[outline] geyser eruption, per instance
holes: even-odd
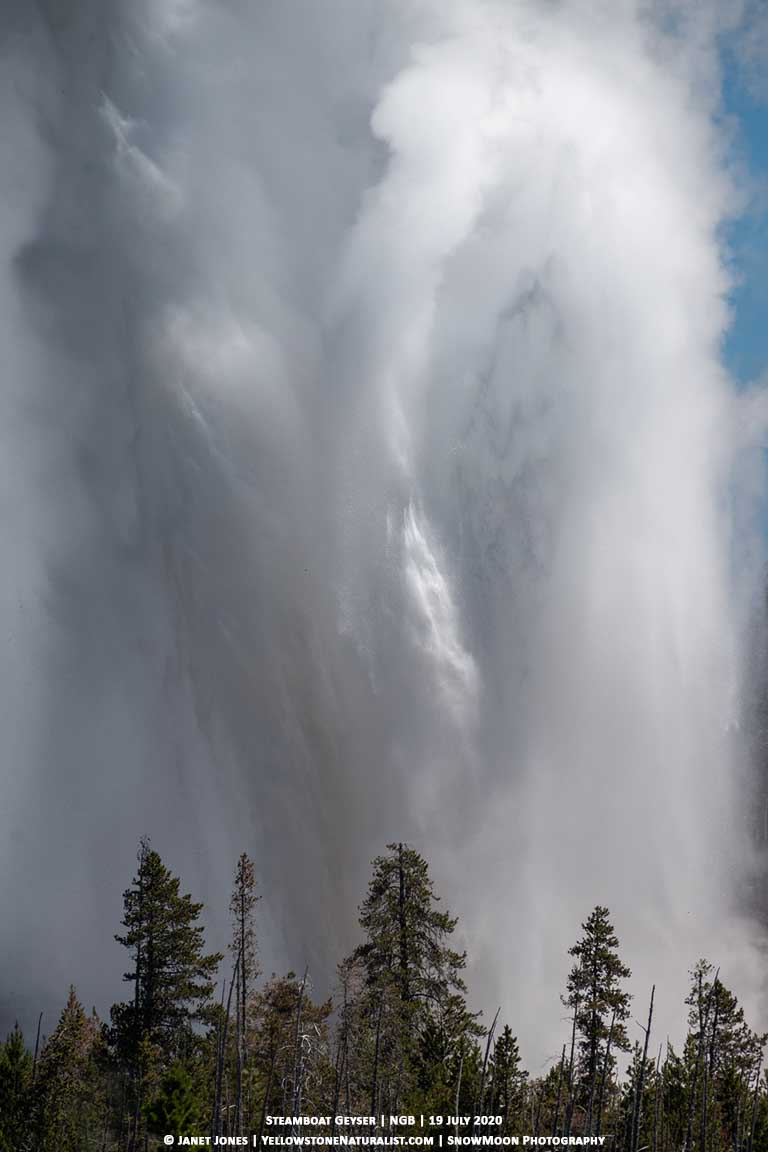
[[[14,645],[4,664],[3,920],[21,883],[28,894],[3,962],[7,1015],[57,1002],[72,977],[107,1002],[116,989],[111,938],[139,834],[145,831],[224,923],[230,868],[242,846],[254,854],[266,897],[261,921],[265,962],[312,963],[321,982],[351,939],[368,860],[391,838],[413,839],[428,856],[450,907],[461,914],[477,1000],[501,1003],[534,1059],[554,1052],[567,947],[592,904],[609,904],[640,993],[656,979],[663,1018],[677,1020],[685,971],[705,951],[748,999],[758,991],[750,929],[739,910],[751,862],[743,811],[749,783],[740,714],[740,621],[728,496],[738,444],[734,393],[720,361],[728,287],[718,229],[737,207],[717,118],[716,14],[704,4],[525,0],[266,0],[136,0],[28,6],[18,0],[1,14],[4,91],[0,120],[16,156],[1,205],[6,555],[1,612]]]

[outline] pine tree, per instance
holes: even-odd
[[[629,978],[631,972],[621,961],[618,954],[619,941],[610,922],[608,908],[597,905],[582,927],[584,935],[568,952],[576,961],[568,977],[567,992],[563,1002],[574,1011],[579,1039],[578,1088],[586,1106],[586,1131],[591,1134],[598,1086],[598,1073],[603,1064],[609,1031],[612,1050],[628,1051],[630,1046],[624,1022],[628,1018],[630,997],[621,987],[621,982]]]
[[[690,1146],[707,1147],[718,1138],[736,1148],[740,1142],[740,1129],[752,1112],[752,1086],[768,1036],[754,1033],[746,1024],[744,1013],[736,998],[721,981],[712,964],[702,958],[691,971],[691,989],[687,999],[689,1032],[686,1042],[684,1067],[687,1098],[685,1142]]]
[[[199,1045],[193,1029],[194,1023],[210,1021],[214,1011],[211,1001],[215,973],[222,956],[204,953],[204,928],[197,922],[204,906],[179,893],[180,880],[172,875],[147,840],[140,841],[137,876],[124,894],[123,934],[114,938],[130,952],[133,965],[123,978],[134,986],[132,1000],[112,1006],[110,1036],[115,1052],[128,1074],[130,1090],[128,1094],[130,1147],[138,1147],[143,1108],[163,1070],[175,1059],[191,1056]]]
[[[177,1139],[182,1136],[197,1135],[203,1128],[204,1111],[193,1084],[192,1077],[181,1062],[175,1061],[162,1077],[155,1093],[146,1107],[145,1114],[148,1131],[158,1135],[173,1134]]]
[[[75,989],[71,987],[66,1005],[55,1029],[42,1050],[34,1088],[36,1146],[39,1152],[84,1152],[101,1147],[105,1117],[105,1104],[101,1063],[103,1059],[103,1044],[100,1024],[95,1014],[88,1017],[77,997]]]
[[[366,938],[350,959],[365,974],[356,1013],[360,1031],[355,1042],[359,1051],[364,1053],[368,1086],[367,1110],[374,1114],[398,1107],[408,1093],[420,1089],[426,1107],[434,1106],[436,1097],[445,1087],[446,1068],[462,1037],[472,1038],[482,1032],[465,1003],[466,988],[461,974],[466,962],[465,955],[451,948],[448,942],[458,922],[448,911],[440,911],[426,861],[411,847],[400,842],[387,845],[387,854],[376,858],[365,901],[360,908],[360,923]]]
[[[113,1006],[112,1015],[117,1047],[123,1053],[134,1059],[141,1041],[156,1045],[164,1054],[174,1055],[183,1043],[190,1024],[207,1018],[214,986],[213,979],[222,954],[204,954],[204,929],[197,922],[204,906],[179,893],[180,882],[164,865],[158,853],[143,839],[138,854],[139,867],[133,885],[124,892],[123,934],[114,938],[131,952],[133,967],[123,978],[135,987],[132,1001]]]
[[[258,973],[254,913],[257,901],[254,865],[246,853],[242,853],[238,859],[230,905],[233,928],[233,935],[230,949],[235,960],[237,990],[236,1011],[236,1088],[234,1130],[236,1134],[242,1134],[244,1119],[243,1080],[246,1069],[248,1042],[248,994]]]
[[[519,1128],[527,1074],[522,1068],[517,1038],[513,1035],[509,1026],[505,1025],[494,1046],[492,1061],[492,1071],[493,1097],[491,1113],[503,1116],[503,1127],[497,1131],[500,1135],[512,1132]]]
[[[435,896],[426,861],[410,846],[395,843],[387,845],[388,855],[376,858],[366,898],[360,910],[360,922],[367,939],[355,952],[365,968],[368,982],[371,986],[394,985],[402,1006],[414,1006],[413,1018],[419,1023],[445,1003],[452,992],[465,993],[466,987],[460,974],[466,964],[466,955],[448,948],[447,941],[456,927],[457,919],[436,908],[439,898]]]
[[[23,1141],[29,1129],[29,1117],[32,1076],[32,1058],[25,1046],[21,1030],[17,1023],[0,1048],[0,1152],[15,1152],[23,1147]]]

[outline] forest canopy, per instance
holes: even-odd
[[[640,1012],[639,1039],[630,1040],[629,976],[608,908],[598,905],[587,915],[569,954],[572,962],[561,998],[567,1012],[560,1058],[537,1077],[525,1070],[513,1023],[472,1009],[463,975],[467,956],[452,944],[458,919],[441,904],[423,856],[411,845],[393,842],[372,863],[370,882],[359,909],[360,942],[339,964],[332,997],[316,1000],[309,971],[263,977],[258,959],[258,885],[253,861],[243,852],[235,865],[230,903],[231,937],[226,955],[206,951],[201,904],[193,900],[147,840],[140,841],[136,874],[124,892],[122,918],[115,938],[125,951],[125,999],[113,1005],[106,1020],[86,1011],[73,985],[53,1031],[29,1042],[17,1025],[0,1046],[0,1152],[130,1152],[163,1146],[162,1136],[247,1137],[263,1148],[269,1118],[280,1118],[296,1134],[302,1127],[293,1117],[328,1117],[331,1134],[343,1126],[342,1117],[367,1116],[377,1131],[382,1115],[411,1114],[457,1129],[463,1116],[468,1134],[529,1135],[552,1140],[605,1136],[605,1146],[624,1152],[760,1152],[768,1151],[768,1080],[762,1068],[766,1036],[752,1031],[736,998],[709,960],[699,959],[690,972],[687,1035],[678,1051],[654,1018],[654,988]]]

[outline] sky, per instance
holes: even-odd
[[[738,150],[752,186],[747,210],[743,218],[726,228],[727,241],[731,246],[737,284],[732,293],[733,316],[726,341],[725,356],[729,369],[738,381],[745,384],[760,378],[768,365],[768,328],[765,323],[768,292],[768,100],[732,52],[724,48],[724,112],[736,125]]]
[[[609,905],[640,1002],[656,982],[658,1011],[672,1034],[682,1025],[687,970],[705,953],[765,1026],[764,923],[754,895],[764,882],[763,799],[766,348],[764,19],[761,6],[663,0],[230,0],[6,0],[0,9],[0,141],[13,162],[0,172],[0,504],[5,542],[0,584],[0,731],[0,922],[13,925],[0,954],[0,1027],[53,1019],[71,981],[102,1013],[120,993],[124,960],[113,937],[142,834],[205,905],[210,944],[226,943],[228,890],[238,853],[252,854],[261,883],[259,934],[263,969],[310,967],[319,990],[331,987],[335,962],[353,946],[370,861],[390,840],[409,840],[425,855],[469,953],[472,1003],[509,1020],[534,1071],[562,1049],[559,996],[580,924],[597,902]]]

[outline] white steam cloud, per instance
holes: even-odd
[[[744,627],[760,573],[761,472],[740,456],[765,408],[758,394],[737,398],[720,361],[729,287],[719,229],[739,209],[719,114],[716,5],[628,0],[121,0],[32,6],[12,0],[0,15],[0,120],[8,156],[0,196],[4,553],[0,611],[5,628],[0,914],[15,930],[0,970],[4,1016],[56,1004],[70,978],[103,1005],[117,994],[120,963],[111,940],[138,835],[145,831],[210,907],[212,931],[223,931],[229,872],[239,849],[254,854],[265,891],[264,963],[313,964],[321,982],[350,943],[369,858],[393,837],[412,839],[427,855],[450,908],[461,914],[475,1000],[502,1007],[535,1064],[559,1050],[566,950],[594,903],[609,904],[641,997],[656,980],[666,1021],[679,1024],[687,968],[704,952],[757,1010],[759,937],[746,912],[758,861],[747,819],[753,788],[744,718]]]

